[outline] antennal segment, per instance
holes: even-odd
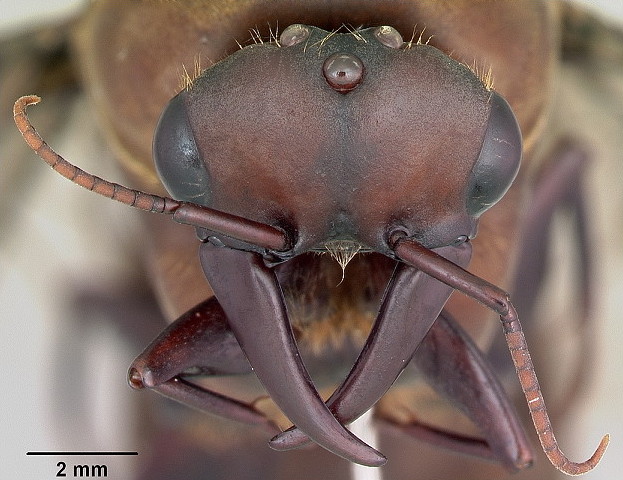
[[[402,234],[395,234],[389,241],[399,259],[476,300],[497,312],[500,316],[506,341],[537,433],[544,452],[554,467],[569,475],[581,475],[591,470],[599,463],[609,443],[609,435],[605,435],[594,453],[588,460],[578,463],[570,461],[561,450],[554,435],[543,397],[518,316],[506,292],[461,268],[415,241],[407,238]]]
[[[35,95],[30,95],[19,98],[14,105],[14,120],[25,141],[37,154],[41,158],[59,174],[82,187],[106,197],[136,208],[156,213],[163,213],[172,214],[182,203],[171,198],[154,195],[131,189],[116,183],[110,182],[87,172],[75,166],[56,153],[41,137],[30,122],[25,111],[28,106],[39,103],[41,98]]]
[[[192,203],[178,201],[172,198],[147,193],[105,180],[89,173],[70,163],[52,149],[43,139],[30,122],[26,114],[26,107],[40,102],[41,98],[35,95],[20,97],[14,104],[14,120],[26,143],[49,165],[62,176],[82,187],[106,197],[136,208],[155,213],[171,214],[177,222],[203,228],[261,247],[277,251],[287,250],[290,243],[288,237],[283,231],[268,225]]]

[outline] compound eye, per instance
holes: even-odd
[[[515,117],[508,103],[494,91],[491,98],[491,108],[487,130],[479,157],[472,169],[468,185],[467,210],[470,215],[477,217],[500,200],[510,187],[518,172],[522,153],[522,143],[520,130]]]
[[[153,142],[153,156],[157,172],[163,184],[172,197],[178,200],[207,205],[210,197],[210,188],[209,175],[198,151],[184,102],[187,93],[183,92],[172,99],[168,104],[162,114],[157,125]]]

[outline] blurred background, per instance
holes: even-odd
[[[140,450],[141,440],[136,436],[141,412],[134,393],[126,385],[124,373],[137,352],[133,334],[106,320],[106,294],[117,300],[127,295],[126,311],[131,313],[133,292],[145,293],[132,283],[138,267],[132,253],[139,246],[135,212],[74,187],[34,159],[26,156],[29,165],[16,165],[12,158],[24,154],[24,146],[15,142],[11,117],[3,111],[0,116],[0,349],[3,386],[0,399],[0,478],[43,479],[57,475],[56,457],[26,457],[27,450],[97,450]],[[611,444],[599,468],[584,477],[588,480],[618,479],[623,469],[623,357],[620,350],[623,343],[623,186],[623,75],[619,75],[573,102],[566,105],[562,115],[571,114],[587,117],[589,141],[596,150],[599,163],[591,171],[590,187],[598,248],[599,297],[596,311],[599,345],[593,392],[585,392],[586,399],[576,410],[580,416],[570,445],[567,435],[559,435],[562,447],[572,458],[583,458],[594,448],[603,433],[612,433]],[[122,180],[97,132],[91,113],[82,99],[65,111],[61,97],[57,104],[30,110],[33,122],[55,140],[54,148],[81,166],[113,180]],[[35,26],[63,20],[80,10],[86,2],[79,0],[0,0],[0,41],[6,42]],[[623,0],[577,0],[613,24],[623,27]],[[112,457],[104,459],[79,459],[76,463],[108,463],[108,478],[132,478],[137,463],[134,457]],[[9,80],[0,85],[0,106],[12,105],[13,99],[6,99],[27,76],[5,76],[7,65],[20,65],[9,51],[2,51],[0,73]],[[591,88],[589,75],[570,76],[570,88]],[[88,312],[89,323],[66,317],[68,302],[76,307],[73,312]],[[63,118],[63,128],[54,130],[59,115]],[[602,92],[611,92],[613,97],[605,98]],[[118,278],[129,279],[119,285]],[[608,109],[608,117],[599,115]]]

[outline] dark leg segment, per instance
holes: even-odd
[[[533,313],[534,304],[545,276],[545,268],[548,264],[547,255],[551,247],[550,236],[552,218],[556,212],[567,209],[574,215],[576,234],[573,239],[577,244],[577,257],[579,261],[579,274],[580,286],[579,291],[582,313],[581,318],[584,322],[587,318],[591,297],[590,285],[591,257],[589,250],[585,203],[583,199],[582,176],[588,161],[588,155],[580,146],[570,141],[563,141],[556,148],[549,163],[545,168],[535,189],[534,198],[524,225],[517,272],[515,278],[513,292],[514,303],[524,319]]]
[[[168,397],[195,408],[214,414],[245,423],[265,426],[271,431],[278,429],[263,414],[250,405],[205,389],[180,377],[182,376],[201,375],[226,375],[250,373],[252,369],[228,326],[224,313],[217,300],[213,297],[187,312],[158,336],[133,363],[129,371],[129,384],[135,388],[150,388]]]
[[[407,425],[394,424],[395,426],[419,439],[456,451],[500,462],[510,470],[516,470],[524,468],[532,462],[531,448],[514,410],[486,359],[477,347],[447,312],[443,311],[415,354],[411,366],[417,368],[426,378],[429,384],[439,393],[450,400],[459,408],[481,429],[484,439],[468,437],[437,429],[422,423]]]

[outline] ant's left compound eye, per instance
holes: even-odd
[[[182,92],[171,100],[163,112],[156,128],[153,144],[153,157],[158,174],[167,191],[177,200],[188,201],[204,205],[208,204],[210,193],[209,175],[198,151],[184,102],[186,93]]]
[[[494,91],[491,98],[491,108],[488,125],[479,157],[472,169],[468,185],[467,196],[467,210],[470,215],[477,217],[500,200],[510,187],[518,172],[522,153],[522,143],[520,129],[513,113],[507,102]]]

